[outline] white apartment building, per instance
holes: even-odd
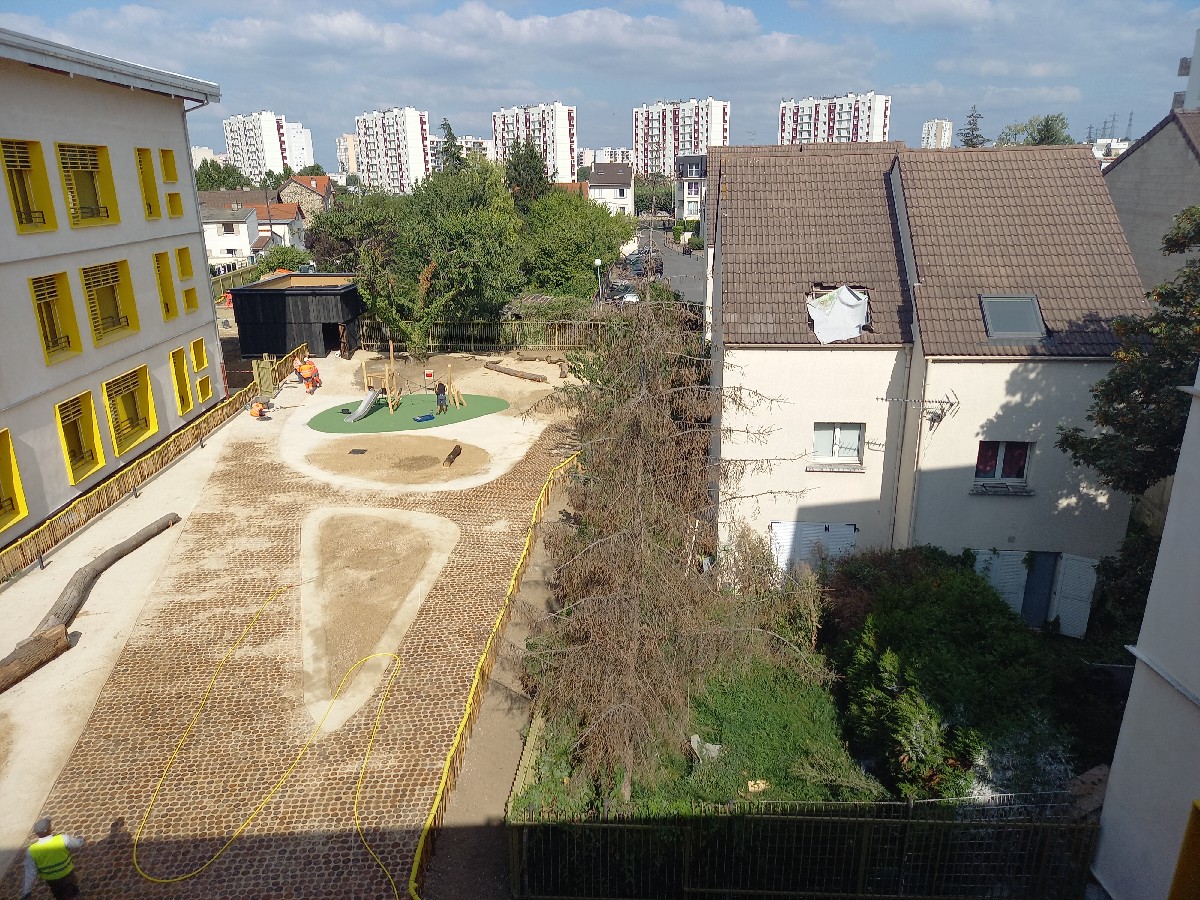
[[[261,111],[253,114],[232,116],[223,122],[228,157],[251,181],[259,182],[268,170],[281,174],[287,165],[297,171],[314,163],[311,133],[298,123],[291,123],[270,111]]]
[[[891,97],[873,92],[862,94],[849,93],[843,96],[784,100],[780,105],[780,117],[779,144],[866,142],[883,142],[888,140]]]
[[[495,159],[505,161],[516,146],[530,137],[545,161],[547,176],[554,182],[573,182],[576,178],[577,126],[576,107],[556,102],[506,108],[493,112],[492,121]]]
[[[336,138],[336,154],[340,173],[347,174],[357,174],[357,136],[352,133],[345,133]]]
[[[187,167],[190,146],[185,112],[221,100],[217,84],[151,69],[0,28],[0,167],[3,171],[0,206],[0,306],[5,312],[0,334],[0,546],[18,537],[225,397],[225,390],[195,190]]]
[[[464,158],[473,155],[479,155],[490,161],[494,161],[496,157],[494,141],[469,135],[455,136]],[[431,171],[441,171],[441,150],[445,140],[443,136],[434,134],[429,137],[430,147]]]
[[[635,173],[642,175],[652,174],[674,178],[676,157],[683,155],[705,155],[710,146],[728,146],[730,103],[709,97],[704,100],[659,101],[653,104],[640,106],[633,110],[633,162]]]
[[[623,147],[619,148],[603,147],[594,151],[592,163],[618,163],[632,165],[633,159],[633,152],[631,148]]]
[[[357,156],[358,173],[363,186],[396,194],[408,193],[420,181],[429,175],[432,162],[428,112],[409,107],[393,107],[387,110],[364,113],[356,117]]]
[[[927,149],[939,149],[950,148],[953,144],[953,126],[951,120],[936,119],[923,122],[920,148]]]
[[[223,165],[227,160],[227,154],[216,154],[213,149],[205,146],[201,147],[194,146],[190,148],[191,160],[193,170],[197,169],[204,160],[211,160],[219,165]]]

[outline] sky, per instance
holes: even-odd
[[[153,0],[0,0],[0,27],[220,84],[223,101],[188,114],[192,144],[224,151],[223,118],[268,109],[311,129],[317,162],[336,171],[335,137],[353,131],[356,114],[407,105],[428,112],[432,131],[446,117],[457,134],[491,138],[490,114],[501,107],[557,101],[576,106],[579,147],[632,146],[632,108],[659,100],[713,97],[731,102],[731,144],[777,144],[779,100],[872,91],[892,96],[891,139],[918,146],[924,120],[950,118],[957,132],[974,103],[986,137],[1034,115],[1065,113],[1077,141],[1115,116],[1115,137],[1125,136],[1131,111],[1135,139],[1169,112],[1172,94],[1187,85],[1177,74],[1178,58],[1192,54],[1200,6],[1172,0],[780,0],[740,4],[715,0],[614,0],[606,5],[560,0],[364,0],[355,4],[330,0]]]

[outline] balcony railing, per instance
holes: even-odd
[[[109,211],[107,206],[80,206],[75,211],[75,216],[77,220],[92,219],[109,219]]]
[[[63,350],[69,349],[71,345],[69,335],[64,334],[54,338],[44,337],[43,339],[46,350],[51,353]]]
[[[13,498],[0,497],[0,512],[15,512],[15,502]]]
[[[18,209],[16,213],[18,224],[27,226],[32,225],[46,225],[45,215],[41,210],[24,210]]]
[[[97,327],[96,334],[100,336],[129,327],[129,320],[127,316],[110,316],[108,317],[103,317],[97,320]]]
[[[77,469],[85,466],[95,460],[95,455],[93,451],[89,449],[84,449],[77,452],[68,454],[72,468]]]
[[[148,419],[144,417],[127,419],[121,419],[114,424],[114,433],[118,439],[123,438],[136,433],[148,427]]]

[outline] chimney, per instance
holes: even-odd
[[[310,184],[311,188],[315,190],[317,187],[317,181],[315,177],[310,179]]]

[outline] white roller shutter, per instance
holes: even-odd
[[[1061,634],[1082,639],[1086,632],[1096,580],[1095,568],[1098,560],[1062,554],[1058,566],[1048,616],[1050,622],[1057,616]]]
[[[1024,561],[1025,551],[1008,551],[974,550],[976,557],[975,570],[987,579],[1005,601],[1019,615],[1022,610],[1026,585],[1027,571]]]
[[[834,557],[844,555],[853,551],[856,544],[856,528],[855,524],[800,522],[771,522],[769,529],[770,543],[777,564],[784,572],[801,564],[814,565],[817,559],[817,546],[823,546],[828,556]]]

